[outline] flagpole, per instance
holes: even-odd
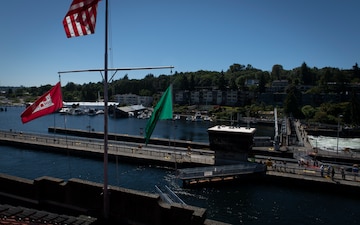
[[[109,214],[109,205],[108,184],[108,0],[105,0],[105,45],[104,66],[104,166],[104,180],[103,184],[104,210],[104,218],[108,220]]]
[[[108,183],[108,97],[108,71],[115,71],[115,73],[120,70],[141,70],[154,69],[175,68],[172,66],[144,67],[130,68],[108,68],[108,0],[105,0],[105,44],[104,65],[104,69],[76,70],[58,72],[60,77],[61,73],[89,72],[100,71],[104,71],[104,76],[103,80],[104,84],[104,155],[104,170],[103,193],[104,200],[103,211],[105,221],[109,218],[109,211],[110,206],[109,202]],[[73,1],[68,12],[63,20],[65,32],[68,38],[86,35],[94,33],[96,18],[98,0],[73,0]],[[25,119],[26,111],[21,115],[23,124],[27,117]]]

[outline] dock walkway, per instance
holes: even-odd
[[[74,216],[70,216],[61,214],[57,214],[45,211],[32,209],[19,206],[15,206],[4,204],[0,204],[0,224],[22,225],[27,224],[56,224],[60,225],[64,224],[69,225],[80,225],[78,224],[86,225],[95,224],[97,219],[89,216],[81,215],[76,217]]]
[[[137,143],[113,141],[109,141],[108,146],[108,152],[109,158],[121,157],[128,160],[150,162],[169,165],[170,166],[185,164],[204,165],[214,165],[214,155],[211,151],[191,149],[191,152],[186,148],[170,146],[149,145],[145,146]],[[76,155],[82,156],[103,157],[104,144],[100,139],[61,136],[25,133],[19,133],[4,131],[0,131],[0,144],[12,145],[32,149],[54,152],[58,152],[66,154],[70,152]]]
[[[154,145],[143,146],[138,143],[114,141],[109,141],[108,150],[109,159],[114,159],[118,157],[129,161],[162,165],[181,168],[186,167],[203,166],[213,168],[209,171],[192,171],[195,173],[199,172],[199,178],[183,169],[182,179],[187,181],[196,180],[203,180],[200,176],[213,180],[217,180],[232,179],[242,173],[237,170],[233,175],[232,169],[215,166],[214,154],[212,151],[201,149],[189,149],[181,147]],[[71,153],[78,156],[93,157],[102,158],[104,146],[101,139],[74,137],[65,136],[11,132],[12,131],[0,131],[0,144],[11,145],[30,149],[67,154]],[[307,166],[299,166],[296,160],[291,159],[271,157],[274,162],[271,166],[267,166],[266,176],[277,177],[292,178],[300,180],[309,180],[332,183],[336,182],[350,186],[360,187],[360,177],[356,174],[349,170],[351,166],[345,167],[345,179],[342,178],[340,170],[341,166],[327,162],[326,164],[334,166],[336,174],[332,180],[326,173],[322,178],[319,167]],[[257,155],[256,162],[263,162],[267,159]],[[308,146],[300,148],[309,151]],[[356,156],[353,160],[360,160]],[[285,159],[287,163],[283,164]]]
[[[225,181],[235,180],[248,175],[260,174],[264,174],[266,170],[265,165],[257,163],[243,162],[238,164],[232,165],[213,166],[192,168],[187,168],[178,170],[178,178],[182,180],[184,186],[194,185],[198,184],[207,183],[211,183]]]

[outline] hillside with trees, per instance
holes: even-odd
[[[205,89],[213,89],[225,91],[232,90],[250,93],[253,97],[244,105],[236,105],[231,106],[231,111],[240,111],[256,117],[258,111],[267,110],[277,106],[259,101],[258,96],[265,92],[272,84],[275,80],[288,80],[288,85],[285,90],[287,97],[283,100],[282,113],[315,122],[328,123],[337,123],[339,115],[342,115],[344,122],[354,125],[360,125],[360,103],[359,99],[360,91],[360,70],[356,62],[351,69],[342,69],[329,67],[319,68],[314,67],[310,69],[305,62],[298,67],[288,70],[284,69],[282,65],[278,64],[274,65],[271,71],[265,71],[255,68],[251,64],[244,65],[236,63],[229,66],[228,71],[210,71],[202,70],[194,72],[174,72],[174,74],[164,74],[156,77],[152,74],[145,75],[143,79],[130,79],[126,73],[122,78],[109,82],[109,92],[110,100],[114,100],[113,96],[117,94],[126,94],[130,93],[142,96],[153,96],[165,90],[168,85],[172,82],[174,91],[181,90],[186,90],[190,92]],[[99,96],[103,96],[103,86],[102,82],[92,82],[81,84],[76,84],[71,82],[66,84],[62,88],[64,101],[97,101]],[[39,96],[51,88],[51,85],[36,87],[20,87],[15,90],[11,89],[7,90],[5,95],[9,98],[16,98],[21,97],[27,102],[33,101]],[[329,100],[318,105],[303,105],[301,98],[306,94],[336,96],[348,96],[347,100]],[[248,81],[255,81],[257,82],[253,84],[248,84]],[[306,90],[300,90],[300,87],[306,87]]]

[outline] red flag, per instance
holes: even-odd
[[[38,99],[33,104],[26,108],[24,112],[21,115],[22,123],[26,123],[32,120],[45,115],[50,114],[63,107],[63,103],[62,98],[60,81],[55,86],[43,95]]]
[[[97,9],[97,5],[100,0],[73,0],[68,12],[64,18],[63,23],[66,34],[68,38],[92,34],[95,32],[96,19]]]

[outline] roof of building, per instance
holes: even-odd
[[[219,125],[212,127],[208,129],[208,131],[221,132],[225,132],[240,133],[244,133],[251,134],[255,133],[256,129],[257,128],[240,127],[232,126]]]
[[[124,112],[129,112],[138,111],[146,109],[146,107],[142,105],[130,105],[132,106],[128,106],[118,107],[118,109]]]
[[[104,107],[104,102],[100,101],[101,102],[63,102],[64,106],[69,106],[67,107],[74,105],[78,105],[82,107]],[[115,102],[108,102],[108,105],[116,105],[119,103]]]

